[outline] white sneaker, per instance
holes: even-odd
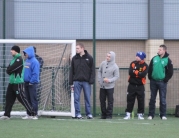
[[[8,120],[11,119],[7,116],[2,116],[1,115],[0,120]]]
[[[27,120],[28,119],[32,119],[34,117],[27,115],[24,117],[22,117],[22,119]]]
[[[153,119],[152,116],[148,116],[148,120],[152,120]]]
[[[144,120],[143,114],[138,114],[138,119],[140,120]]]
[[[162,120],[166,120],[168,119],[164,116],[163,115]]]
[[[122,119],[127,120],[131,119],[130,118],[130,114],[132,113],[126,112],[126,116]]]
[[[38,120],[38,116],[33,116],[32,119],[34,120]]]

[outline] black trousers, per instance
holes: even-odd
[[[113,108],[114,97],[113,99],[114,88],[108,89],[104,89],[100,88],[100,102],[102,115],[100,116],[103,118],[112,118]],[[106,103],[106,98],[107,100],[107,106]]]
[[[126,112],[130,112],[130,114],[133,110],[134,105],[136,97],[137,97],[138,105],[138,111],[136,112],[141,113],[143,114],[144,112],[144,101],[145,95],[144,91],[145,91],[144,85],[137,85],[139,86],[130,84],[129,83],[128,88],[127,93],[128,91],[127,98],[127,107]]]
[[[6,100],[5,111],[4,116],[6,116],[10,117],[10,113],[12,109],[12,107],[16,99],[16,96],[18,100],[26,109],[27,110],[31,113],[32,117],[34,113],[33,114],[32,108],[28,102],[26,98],[25,94],[23,90],[24,84],[9,84],[7,90],[6,96]]]

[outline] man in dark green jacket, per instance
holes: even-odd
[[[32,107],[31,107],[26,98],[23,90],[24,86],[24,78],[23,80],[24,72],[24,63],[20,53],[20,49],[18,45],[17,47],[16,45],[11,48],[11,53],[13,57],[13,58],[8,66],[6,71],[9,76],[10,74],[9,84],[7,90],[6,96],[6,100],[5,111],[4,116],[1,116],[0,118],[1,120],[5,120],[10,119],[10,113],[12,109],[12,107],[16,99],[16,96],[19,101],[26,109],[27,110],[33,115]]]
[[[160,45],[158,51],[158,55],[153,57],[149,65],[148,75],[149,81],[150,79],[150,84],[151,96],[149,104],[149,110],[148,119],[151,120],[154,118],[155,112],[155,105],[157,92],[159,89],[160,103],[160,116],[162,120],[167,120],[166,115],[166,99],[167,87],[167,83],[172,76],[173,74],[173,66],[172,62],[169,57],[169,55],[167,52],[167,47],[164,45]]]

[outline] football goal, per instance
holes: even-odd
[[[74,96],[73,92],[70,87],[69,82],[69,74],[71,58],[75,54],[76,48],[76,40],[28,40],[6,39],[0,39],[0,115],[3,115],[5,106],[5,99],[7,86],[9,82],[9,75],[6,74],[6,69],[10,62],[13,57],[10,52],[12,46],[17,45],[20,47],[22,56],[24,58],[23,52],[22,51],[29,46],[34,46],[36,49],[36,55],[41,56],[42,65],[40,69],[40,82],[37,87],[38,105],[39,110],[38,114],[45,116],[70,116],[75,117],[74,102]],[[11,115],[26,115],[25,108],[16,100],[12,110]]]

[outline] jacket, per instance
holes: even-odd
[[[171,59],[169,58],[169,54],[166,52],[164,56],[163,55],[162,60],[159,55],[153,57],[149,65],[148,76],[149,80],[153,79],[154,80],[163,80],[164,82],[168,82],[171,77],[172,77],[173,73],[173,65]],[[160,73],[164,73],[164,75],[162,74]],[[156,60],[159,59],[161,60]]]
[[[23,78],[24,76],[23,77],[24,73],[24,68],[23,70],[24,66],[23,59],[22,60],[21,54],[16,54],[12,60],[11,61],[9,65],[10,66],[8,66],[6,71],[8,75],[10,75],[9,83],[12,84],[19,84],[24,82]]]
[[[31,47],[26,48],[23,52],[27,54],[28,56],[28,57],[25,61],[24,77],[24,81],[32,84],[35,84],[39,82],[39,76],[40,66],[38,61],[35,57],[35,55],[34,51],[33,46],[29,46]]]
[[[142,85],[146,84],[146,76],[148,72],[148,66],[143,59],[142,61],[138,62],[140,61],[135,61],[131,62],[129,69],[129,77],[128,81],[130,84],[137,85]]]
[[[86,53],[82,56],[82,57],[78,54],[75,55],[72,59],[70,71],[69,80],[69,84],[72,85],[73,85],[73,81],[85,81],[91,83],[89,84],[93,84],[95,80],[95,68],[92,56],[85,50],[84,52]]]
[[[119,68],[115,62],[115,53],[111,51],[109,53],[111,54],[111,58],[110,61],[106,61],[108,60],[102,62],[99,68],[98,73],[98,83],[100,84],[100,88],[108,89],[113,88],[114,88],[115,84],[115,82],[119,77]],[[109,79],[109,83],[105,83],[103,80],[104,78],[108,78]]]

